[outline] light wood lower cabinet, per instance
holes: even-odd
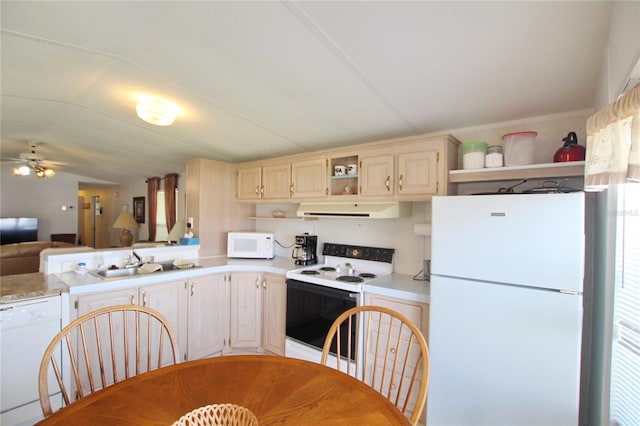
[[[285,352],[286,312],[286,284],[284,275],[269,273],[264,273],[262,282],[263,302],[263,346],[265,351],[278,355],[284,356]]]
[[[230,349],[261,348],[262,315],[262,299],[261,282],[262,274],[254,272],[231,272],[230,299]]]
[[[365,305],[383,306],[396,311],[402,314],[406,317],[419,328],[427,341],[428,343],[429,315],[429,304],[416,302],[368,293],[365,293]],[[426,425],[426,408],[419,419],[419,424]],[[378,371],[377,377],[382,377],[383,371]],[[411,400],[410,405],[416,402]],[[407,344],[405,342],[400,344]]]
[[[233,272],[207,275],[111,291],[80,295],[74,301],[75,315],[72,319],[103,307],[121,304],[137,304],[150,307],[159,311],[168,319],[177,336],[181,360],[189,360],[218,355],[234,351],[267,351],[274,354],[284,355],[286,303],[286,287],[284,275],[258,272]]]
[[[227,274],[215,274],[187,279],[186,283],[188,296],[187,307],[187,359],[196,359],[223,353],[226,349],[226,343],[228,338],[229,322],[229,290]]]

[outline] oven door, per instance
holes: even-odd
[[[287,279],[286,335],[288,339],[293,339],[304,344],[321,351],[327,334],[331,326],[337,317],[347,310],[358,305],[360,300],[360,294],[347,291],[291,279]],[[355,345],[356,341],[354,328],[352,338],[352,354],[355,354]],[[345,341],[341,346],[346,357],[346,331],[343,335]],[[330,351],[335,354],[335,347]]]

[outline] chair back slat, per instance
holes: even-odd
[[[426,341],[420,330],[405,316],[386,307],[372,306],[359,306],[345,311],[333,323],[326,337],[322,354],[321,363],[332,366],[366,383],[388,399],[402,411],[412,423],[416,425],[425,406],[429,379],[429,354]],[[335,363],[330,361],[335,355]]]
[[[45,417],[53,413],[49,396],[58,390],[49,390],[50,381],[53,388],[54,380],[63,397],[63,405],[67,405],[80,398],[120,381],[150,370],[178,362],[178,348],[176,336],[166,318],[158,312],[147,307],[132,305],[118,305],[99,309],[78,318],[62,329],[51,342],[45,351],[39,373],[39,388],[41,405]],[[60,374],[68,368],[71,373]]]

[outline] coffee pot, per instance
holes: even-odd
[[[295,259],[295,264],[302,265],[317,264],[317,258],[316,252],[317,242],[317,236],[306,234],[295,236],[295,246],[292,252],[292,258]]]

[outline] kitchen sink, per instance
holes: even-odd
[[[148,271],[140,267],[121,268],[115,269],[110,269],[94,272],[90,272],[101,279],[120,278],[141,275],[153,274],[165,272],[182,270],[201,267],[198,265],[192,265],[188,267],[181,267],[173,265],[172,262],[163,262],[159,264],[163,267],[162,268],[154,271]]]
[[[132,276],[140,274],[139,268],[134,268],[112,269],[97,271],[97,275],[103,278],[114,278],[119,277]]]

